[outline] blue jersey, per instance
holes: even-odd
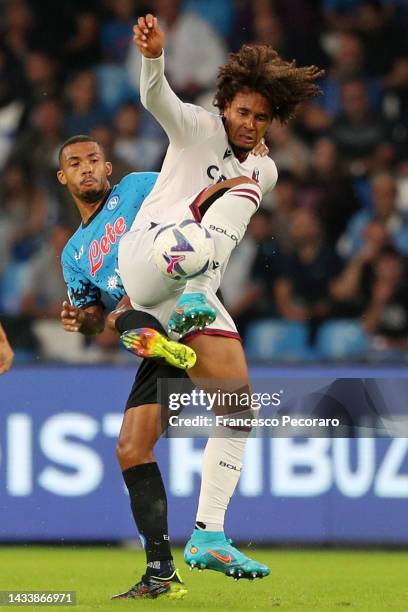
[[[82,223],[67,243],[61,255],[63,276],[67,285],[69,298],[72,304],[80,308],[85,308],[92,305],[103,305],[103,293],[108,297],[108,301],[116,303],[121,300],[125,293],[118,271],[118,246],[121,236],[129,230],[144,200],[148,196],[156,181],[158,174],[153,172],[141,173],[134,172],[127,175],[112,190],[101,207],[96,211],[86,223]]]

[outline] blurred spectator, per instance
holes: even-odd
[[[182,7],[183,12],[198,14],[202,19],[207,21],[211,26],[219,35],[228,40],[233,35],[234,17],[235,19],[236,1],[234,0],[183,0]]]
[[[368,75],[383,76],[391,71],[395,59],[403,56],[407,51],[407,34],[403,26],[392,19],[390,13],[376,0],[366,0],[361,3],[357,11],[358,27],[365,52],[365,69]]]
[[[291,213],[290,233],[293,249],[291,254],[279,258],[278,278],[275,284],[275,296],[278,313],[284,318],[293,321],[310,322],[312,334],[316,323],[329,316],[334,308],[330,294],[330,285],[342,270],[342,262],[331,245],[325,241],[320,221],[314,213],[304,208],[300,208]]]
[[[5,3],[4,10],[4,14],[2,17],[1,38],[3,43],[16,62],[22,62],[24,58],[35,41],[35,23],[33,13],[28,3],[23,0],[12,0]]]
[[[8,104],[14,100],[22,98],[24,91],[24,77],[21,67],[18,62],[16,62],[12,55],[3,42],[0,42],[0,108]]]
[[[394,146],[397,157],[406,157],[408,148],[408,56],[396,60],[390,73],[385,77],[384,82],[385,91],[384,96],[384,114],[391,124],[390,130],[391,136],[391,140]]]
[[[68,103],[68,108],[65,117],[65,131],[68,137],[78,134],[88,134],[91,129],[96,125],[104,122],[107,118],[99,103],[96,84],[96,78],[93,72],[89,70],[83,70],[71,78],[66,88],[66,95]]]
[[[55,181],[55,173],[58,167],[58,151],[66,136],[63,127],[63,109],[57,100],[47,98],[35,104],[30,117],[30,127],[21,134],[10,155],[13,160],[25,162],[33,168],[36,180],[43,183],[45,187],[51,188]]]
[[[273,204],[272,211],[272,217],[273,235],[279,246],[280,252],[286,253],[292,248],[292,241],[290,231],[291,220],[293,211],[298,207],[300,202],[298,188],[298,182],[295,176],[288,171],[283,171],[279,173],[278,181],[275,188],[272,193],[271,198]]]
[[[224,43],[208,23],[192,12],[182,13],[180,0],[174,0],[170,3],[166,0],[155,0],[155,12],[164,30],[166,38],[166,73],[172,86],[183,99],[192,99],[200,93],[213,87],[219,66],[225,61],[226,55]],[[133,43],[130,46],[127,66],[130,81],[137,91],[139,89],[139,81],[141,62],[141,55]]]
[[[393,245],[404,254],[408,254],[408,217],[397,209],[396,202],[397,191],[395,177],[385,172],[374,177],[372,181],[372,198],[373,206],[372,211],[363,210],[355,214],[351,219],[344,234],[339,243],[339,250],[342,255],[347,258],[355,256],[361,249],[363,245],[363,232],[368,223],[374,219],[382,224],[386,229],[390,240]]]
[[[336,316],[344,316],[353,317],[360,316],[367,305],[367,301],[373,274],[373,265],[382,250],[389,245],[389,238],[386,227],[381,221],[374,219],[365,226],[362,232],[362,244],[361,249],[357,252],[353,258],[348,261],[339,277],[331,284],[331,294],[336,303],[335,312]]]
[[[22,297],[22,305],[21,309],[24,314],[29,315],[34,318],[59,318],[62,302],[66,297],[66,286],[63,279],[61,264],[61,253],[72,232],[69,228],[61,226],[56,226],[52,231],[48,240],[37,254],[32,259],[30,263],[30,272],[29,279]]]
[[[136,104],[129,102],[121,106],[114,119],[114,124],[116,131],[116,137],[114,147],[114,151],[117,157],[139,171],[145,171],[160,170],[162,160],[165,154],[166,144],[148,136],[143,136],[140,132],[140,111]]]
[[[277,121],[273,121],[266,135],[267,142],[270,149],[270,155],[275,162],[279,171],[287,170],[295,174],[298,178],[304,176],[307,169],[310,156],[310,151],[303,141],[294,134],[292,127],[287,124],[282,124]]]
[[[357,35],[351,32],[343,32],[336,38],[331,58],[331,63],[326,76],[322,79],[321,86],[324,95],[316,100],[316,104],[318,105],[331,115],[339,113],[342,108],[341,89],[343,83],[350,80],[363,80],[366,86],[370,108],[379,108],[380,98],[380,84],[377,78],[369,78],[364,69],[365,63],[364,49],[360,39]]]
[[[23,86],[24,81],[21,72],[18,67],[2,44],[0,44],[0,172],[6,163],[16,137],[18,128],[22,118],[24,109],[23,96],[24,87]]]
[[[103,57],[105,62],[122,63],[125,61],[129,45],[133,35],[132,28],[136,21],[135,0],[111,0],[107,3],[111,12],[111,17],[102,24],[100,37]],[[138,9],[137,15],[143,14]]]
[[[373,268],[373,275],[367,309],[362,316],[362,322],[364,329],[377,337],[377,348],[408,348],[408,266],[407,259],[392,247],[384,250],[376,257]]]
[[[270,0],[255,0],[252,4],[254,15],[254,28],[257,41],[271,44],[288,60],[296,58],[298,64],[314,64],[324,68],[327,64],[327,58],[321,47],[319,34],[320,18],[318,7],[318,3],[310,0]]]
[[[137,12],[135,0],[106,0],[105,5],[109,12],[109,17],[103,21],[100,30],[100,40],[102,60],[99,64],[93,66],[93,70],[97,80],[98,100],[105,113],[109,115],[116,112],[120,105],[134,97],[135,92],[128,77],[127,70],[125,65],[129,47],[133,37],[133,26],[136,22],[137,16],[151,10],[137,2]]]
[[[322,0],[322,5],[325,19],[328,27],[334,30],[341,29],[350,29],[358,27],[359,23],[358,9],[364,0]],[[380,4],[389,5],[393,3],[388,0],[379,0]]]
[[[290,55],[285,34],[280,21],[269,2],[264,0],[255,0],[253,3],[253,24],[254,42],[259,43],[271,45],[282,57],[289,59]]]
[[[367,172],[378,170],[387,167],[393,156],[393,150],[387,143],[387,130],[385,122],[381,117],[370,110],[366,88],[364,82],[360,80],[351,80],[344,83],[341,88],[342,96],[343,111],[336,116],[330,132],[338,148],[340,154],[348,165],[349,171],[356,176],[364,176]]]
[[[1,246],[2,254],[0,265],[0,272],[5,268],[8,261],[12,259],[25,261],[38,249],[46,229],[47,217],[47,198],[44,192],[37,188],[30,165],[23,162],[10,162],[4,171],[0,188],[0,201],[1,223],[4,234]]]
[[[115,185],[126,175],[136,170],[136,168],[117,156],[114,150],[115,138],[115,133],[112,127],[105,123],[94,127],[90,132],[90,134],[103,148],[106,155],[106,159],[112,163],[112,173],[110,179],[111,185]]]
[[[343,168],[334,142],[328,138],[322,138],[316,141],[312,151],[309,171],[303,179],[300,199],[301,205],[313,209],[319,217],[323,225],[326,237],[331,243],[336,243],[344,231],[348,222],[353,214],[359,209],[359,202],[354,192],[352,182],[350,177]]]
[[[222,293],[229,311],[236,323],[240,332],[244,337],[247,324],[254,318],[269,317],[275,315],[273,300],[272,289],[275,278],[276,260],[276,242],[272,237],[271,213],[261,208],[252,218],[245,236],[239,246],[233,251],[223,278],[222,287]]]
[[[397,209],[404,213],[408,213],[408,159],[406,159],[401,161],[401,162],[397,168],[396,183],[397,181]]]
[[[25,57],[24,67],[26,82],[26,88],[25,99],[28,113],[36,103],[43,101],[45,97],[53,98],[59,95],[60,89],[58,76],[59,66],[56,60],[46,53],[39,50],[31,50]]]
[[[96,15],[90,12],[81,12],[75,16],[75,30],[73,34],[66,43],[64,57],[65,70],[70,73],[86,68],[91,68],[101,61],[101,47],[99,39],[99,22]]]

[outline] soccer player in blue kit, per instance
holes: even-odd
[[[62,266],[71,304],[65,302],[62,320],[67,331],[79,331],[88,335],[99,334],[105,327],[104,305],[102,296],[105,292],[116,305],[122,300],[126,303],[125,292],[118,272],[117,255],[119,240],[129,229],[142,204],[157,180],[157,172],[130,173],[111,189],[109,181],[111,163],[105,160],[104,153],[99,144],[89,137],[80,135],[69,139],[61,148],[58,180],[68,187],[82,217],[82,223],[65,247],[62,256]],[[164,357],[170,365],[181,368],[191,367],[195,360],[194,352],[185,345],[162,338],[157,334],[152,342],[153,329],[140,325],[140,356],[153,357]],[[143,322],[149,319],[143,316]]]

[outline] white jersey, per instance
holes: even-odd
[[[183,218],[189,201],[204,188],[227,179],[239,176],[247,176],[257,181],[264,196],[275,186],[277,179],[277,170],[272,158],[255,156],[250,153],[243,163],[236,158],[229,144],[222,118],[200,107],[182,102],[171,89],[164,75],[164,58],[163,53],[158,59],[147,59],[143,56],[140,87],[141,100],[146,109],[157,119],[165,131],[170,141],[159,177],[153,189],[144,202],[132,225],[132,229],[144,227],[151,222],[162,223]]]

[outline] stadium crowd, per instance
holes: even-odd
[[[295,59],[299,65],[315,64],[327,71],[320,85],[324,96],[305,106],[290,125],[272,124],[266,140],[279,171],[278,185],[252,220],[246,237],[231,258],[223,286],[224,299],[253,355],[282,358],[286,344],[296,353],[296,336],[301,328],[304,345],[297,355],[346,357],[354,350],[356,356],[381,355],[403,360],[408,356],[408,30],[408,10],[403,0],[121,0],[87,1],[86,6],[79,0],[3,0],[0,4],[0,317],[19,358],[96,359],[122,359],[116,338],[106,332],[92,341],[63,332],[58,317],[67,292],[61,275],[60,252],[79,221],[73,203],[56,179],[59,147],[65,139],[77,133],[91,134],[104,146],[114,167],[113,184],[130,171],[159,170],[168,143],[162,129],[140,105],[137,85],[141,59],[132,41],[132,26],[137,16],[153,10],[166,30],[166,72],[172,86],[183,99],[210,108],[218,66],[244,43],[265,43],[273,46],[285,59]],[[323,328],[332,322],[334,350],[323,346]],[[259,351],[256,329],[271,339],[265,352]],[[345,345],[343,352],[336,349],[336,333]]]

